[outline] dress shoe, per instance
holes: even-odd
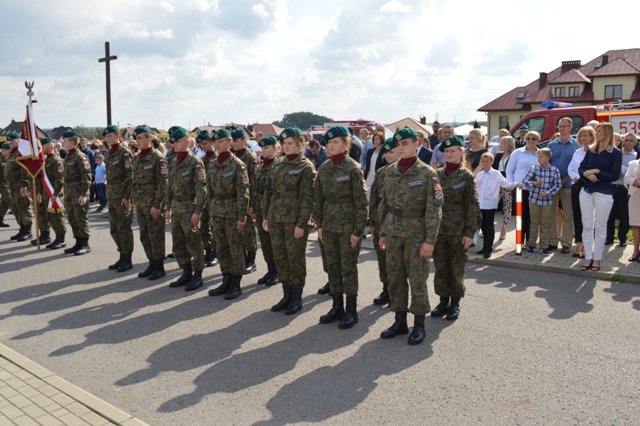
[[[561,250],[561,253],[564,254],[568,254],[570,251],[570,247],[568,246],[563,246]]]

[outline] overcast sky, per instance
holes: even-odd
[[[477,109],[510,89],[536,80],[540,71],[551,71],[564,60],[591,60],[608,50],[638,47],[639,2],[586,0],[580,1],[524,0],[503,1],[389,0],[0,0],[0,125],[24,118],[25,80],[34,80],[37,102],[33,116],[41,127],[72,125],[104,126],[106,121],[104,64],[99,64],[107,39],[118,58],[112,65],[112,120],[121,125],[145,123],[165,129],[174,124],[193,127],[200,124],[271,122],[289,112],[308,111],[338,119],[365,118],[387,123],[409,116],[426,115],[429,122],[437,117],[441,121],[486,119]],[[627,17],[635,20],[633,31],[625,31],[622,23]]]

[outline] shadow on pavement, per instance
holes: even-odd
[[[640,310],[640,287],[638,284],[618,283],[612,283],[610,287],[603,290],[605,293],[609,293],[614,301],[623,302],[632,302],[633,309]]]

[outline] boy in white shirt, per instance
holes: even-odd
[[[480,164],[481,169],[475,177],[476,188],[478,195],[482,218],[481,228],[483,236],[483,248],[476,253],[482,254],[485,259],[491,257],[492,248],[495,238],[495,230],[494,221],[495,211],[499,202],[501,188],[512,189],[516,187],[522,187],[522,184],[508,182],[504,176],[497,170],[492,168],[494,160],[494,156],[489,151],[481,155]]]

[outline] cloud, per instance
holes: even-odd
[[[386,13],[392,13],[396,12],[401,13],[409,13],[412,9],[411,5],[404,4],[398,0],[392,0],[380,7],[380,11]]]

